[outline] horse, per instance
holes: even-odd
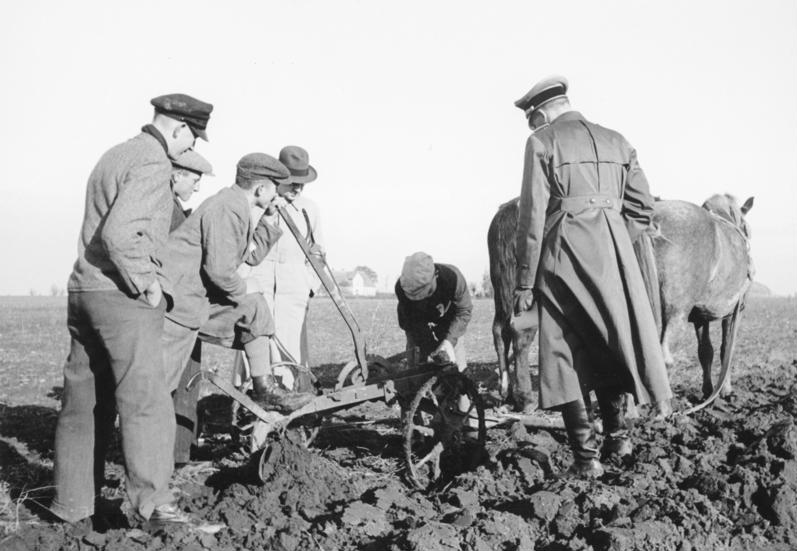
[[[703,375],[702,390],[705,399],[715,391],[711,376],[711,367],[714,351],[710,338],[709,325],[712,321],[722,320],[722,337],[721,356],[723,371],[727,371],[732,351],[733,332],[753,277],[753,268],[750,253],[750,229],[744,217],[753,206],[754,197],[749,197],[741,207],[733,196],[726,194],[715,194],[705,201],[701,207],[684,201],[668,200],[655,202],[653,220],[659,232],[651,238],[655,270],[645,269],[650,257],[644,253],[644,241],[635,241],[635,248],[651,301],[666,365],[672,368],[673,360],[669,344],[674,323],[684,318],[694,326],[698,344],[698,356]],[[720,391],[726,395],[732,392],[729,371],[726,381]]]
[[[532,323],[514,324],[513,303],[516,275],[515,239],[516,238],[519,198],[515,198],[499,206],[489,226],[487,238],[490,268],[490,273],[495,309],[492,327],[494,345],[498,359],[499,394],[503,400],[513,401],[517,409],[521,410],[531,408],[536,402],[531,386],[531,377],[529,367],[529,348],[537,332],[536,315],[530,315]]]
[[[673,361],[669,345],[674,322],[686,316],[694,324],[698,341],[698,354],[703,374],[702,390],[705,396],[712,394],[711,367],[713,351],[709,336],[709,322],[722,319],[723,341],[721,352],[723,363],[729,362],[732,351],[728,344],[752,276],[753,269],[749,249],[750,230],[744,217],[754,204],[752,196],[740,208],[734,197],[727,195],[713,195],[700,206],[682,201],[667,200],[655,202],[653,219],[660,232],[652,239],[645,235],[635,240],[634,246],[651,303],[666,365],[672,368]],[[534,402],[531,388],[528,355],[530,345],[537,332],[536,324],[513,324],[513,295],[516,273],[515,245],[519,199],[515,198],[501,205],[491,221],[487,238],[495,311],[492,327],[494,345],[498,359],[499,391],[502,399],[511,398],[520,409]],[[732,391],[729,377],[722,388],[725,393]],[[709,262],[696,262],[696,259],[709,259]]]

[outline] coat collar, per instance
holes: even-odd
[[[582,121],[586,122],[585,117],[581,113],[577,111],[572,110],[566,112],[562,114],[554,120],[552,124],[560,121],[564,122],[575,121]]]
[[[165,139],[159,130],[152,124],[148,124],[141,128],[142,133],[148,134],[155,138],[162,147],[168,156],[168,147]]]

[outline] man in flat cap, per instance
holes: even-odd
[[[189,201],[195,192],[199,191],[200,181],[203,175],[213,176],[212,165],[196,151],[188,150],[172,161],[171,186],[174,201],[170,229],[170,233],[183,223],[191,211],[183,209],[183,204]]]
[[[294,361],[305,367],[309,366],[306,320],[309,307],[309,300],[318,289],[320,282],[294,237],[287,229],[283,228],[288,235],[279,240],[259,265],[252,267],[246,277],[254,279],[262,291],[274,316],[277,339]],[[309,162],[309,156],[306,150],[297,146],[286,146],[280,152],[279,159],[290,171],[290,178],[279,184],[278,193],[288,202],[283,212],[303,234],[314,254],[323,255],[323,241],[318,205],[303,194],[305,185],[316,180],[317,172]],[[283,227],[284,223],[278,214],[269,210],[265,216],[275,227]],[[241,369],[241,357],[236,360],[236,371]],[[253,216],[259,216],[260,212],[253,212]]]
[[[401,274],[395,285],[395,293],[398,299],[397,313],[399,326],[405,333],[407,341],[408,363],[412,367],[429,358],[457,364],[459,371],[463,371],[467,366],[466,351],[463,338],[472,314],[472,303],[466,280],[457,267],[449,264],[435,263],[429,254],[422,252],[416,252],[405,259]]]
[[[64,393],[55,436],[54,482],[56,493],[51,510],[64,521],[77,522],[92,516],[104,479],[105,453],[118,411],[127,480],[127,493],[132,506],[146,520],[187,522],[191,520],[176,507],[169,483],[173,468],[174,410],[164,377],[161,340],[165,302],[152,258],[168,237],[173,201],[169,183],[172,167],[169,156],[176,157],[193,147],[197,135],[204,137],[212,106],[186,95],[174,94],[152,99],[156,111],[152,122],[137,136],[108,150],[100,159],[88,179],[84,216],[78,243],[78,257],[69,280],[68,325],[72,347],[64,368]]]
[[[174,308],[166,314],[163,339],[168,389],[175,389],[198,336],[203,341],[244,351],[249,362],[256,398],[278,409],[293,410],[308,402],[313,395],[289,392],[277,386],[272,375],[268,340],[274,331],[274,324],[264,297],[244,281],[237,271],[241,264],[258,265],[283,232],[261,217],[255,228],[250,222],[250,211],[255,205],[263,209],[285,202],[276,193],[278,185],[289,177],[288,169],[275,158],[260,152],[245,155],[238,163],[236,182],[203,202],[170,237],[166,246],[159,256],[162,263],[161,277],[174,284]]]
[[[200,386],[195,384],[188,387],[189,381],[201,370],[201,341],[196,339],[190,356],[183,370],[183,374],[173,395],[176,424],[174,455],[175,466],[181,466],[190,462],[192,447],[196,445],[198,436],[198,421],[197,408]],[[194,193],[199,191],[199,184],[203,175],[213,175],[211,164],[197,152],[190,149],[172,161],[171,185],[174,198],[170,233],[177,229],[187,218],[191,211],[183,208],[184,203],[188,202]]]
[[[523,110],[533,131],[526,145],[516,244],[517,266],[516,312],[530,309],[535,300],[539,307],[540,406],[545,409],[561,409],[575,459],[569,473],[580,476],[597,476],[603,473],[593,427],[588,418],[585,396],[593,389],[597,396],[604,426],[603,455],[623,456],[632,453],[625,426],[624,393],[631,393],[639,404],[654,400],[663,411],[667,409],[671,391],[648,297],[632,246],[632,237],[651,228],[653,201],[635,151],[621,134],[587,121],[581,114],[571,109],[567,96],[568,80],[554,76],[535,85],[516,105]]]

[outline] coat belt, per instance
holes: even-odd
[[[588,195],[561,197],[551,197],[549,201],[548,214],[551,214],[559,212],[576,213],[591,209],[608,209],[620,211],[622,206],[622,202],[620,198],[603,194],[592,194]]]

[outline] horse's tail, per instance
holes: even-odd
[[[634,242],[634,250],[636,254],[651,307],[656,325],[659,337],[661,337],[663,323],[662,320],[662,309],[660,287],[654,253],[652,239],[647,233],[642,233]]]

